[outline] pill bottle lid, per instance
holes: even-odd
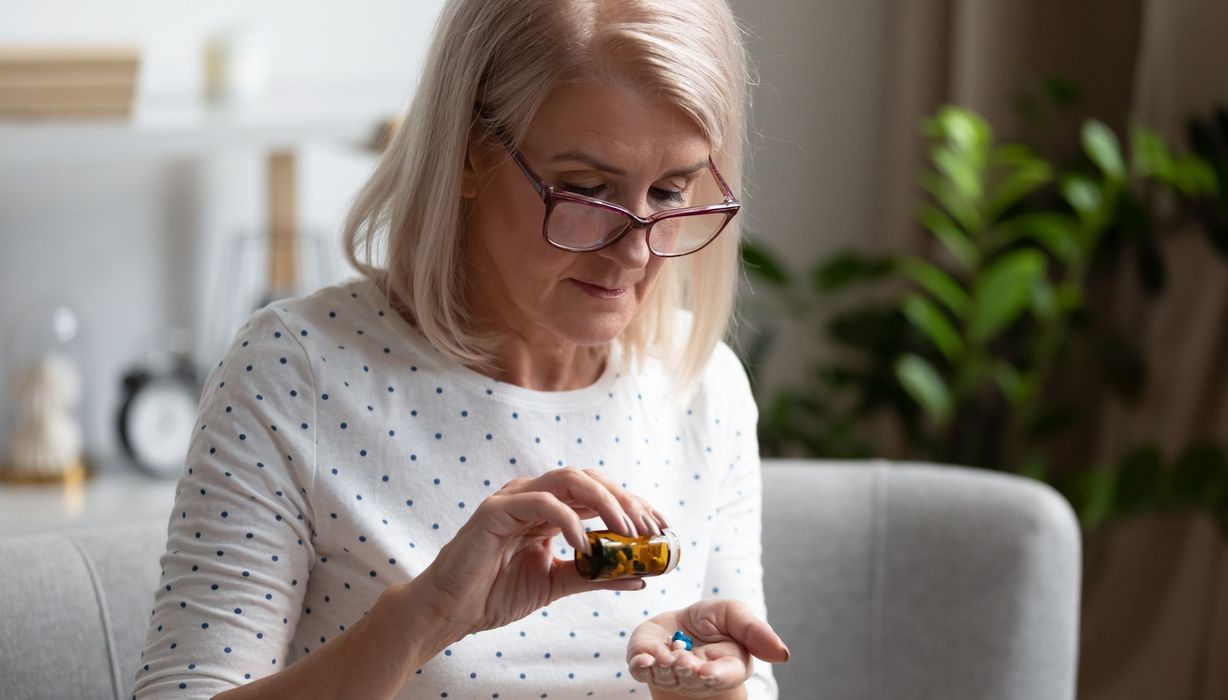
[[[681,544],[679,539],[675,532],[669,528],[662,529],[662,534],[666,539],[669,554],[669,558],[666,567],[662,573],[668,573],[674,569],[677,565],[681,555]]]

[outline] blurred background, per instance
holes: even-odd
[[[1082,698],[1228,698],[1228,180],[1228,4],[1214,0],[960,1],[733,0],[757,71],[745,207],[747,276],[735,344],[754,381],[764,456],[875,457],[965,465],[1017,473],[1049,483],[1069,499],[1085,530],[1079,694]],[[166,513],[201,381],[250,311],[272,299],[332,284],[351,275],[340,253],[339,232],[349,201],[375,165],[382,135],[411,97],[440,1],[177,3],[0,0],[0,464],[0,534]]]

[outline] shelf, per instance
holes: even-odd
[[[125,523],[149,519],[168,519],[173,505],[177,479],[161,480],[139,474],[128,467],[93,476],[80,483],[69,485],[21,485],[0,483],[0,536],[68,528],[82,528]]]
[[[310,142],[334,142],[364,148],[374,137],[379,125],[398,111],[397,95],[350,94],[331,90],[324,101],[318,94],[312,97],[278,96],[253,105],[230,108],[211,108],[193,99],[169,97],[142,100],[130,120],[34,121],[0,120],[0,169],[100,159],[142,159],[201,156],[229,149],[285,149]]]

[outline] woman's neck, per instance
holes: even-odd
[[[602,375],[608,358],[608,350],[604,347],[593,348],[574,344],[561,345],[551,348],[543,348],[541,343],[534,343],[518,337],[511,337],[494,350],[493,372],[484,372],[478,368],[474,369],[502,382],[538,391],[564,391],[580,389],[593,385]]]
[[[592,385],[603,375],[610,355],[609,346],[592,347],[558,341],[543,334],[535,336],[520,333],[508,328],[495,328],[499,339],[491,350],[492,359],[489,367],[468,366],[472,370],[501,382],[537,391],[565,391],[581,389]],[[391,308],[412,327],[420,330],[413,313],[394,292],[391,296]],[[489,331],[493,324],[484,322],[477,314],[475,326],[478,332]]]

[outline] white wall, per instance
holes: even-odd
[[[753,92],[752,143],[745,225],[748,233],[784,255],[793,272],[803,274],[817,259],[838,249],[859,246],[878,224],[880,206],[878,180],[883,156],[881,142],[885,127],[891,9],[889,0],[733,0],[734,11],[749,31],[748,47],[759,73],[759,85]],[[767,389],[800,379],[814,354],[820,353],[817,319],[801,327],[786,324],[761,378]],[[765,325],[749,317],[749,326]]]

